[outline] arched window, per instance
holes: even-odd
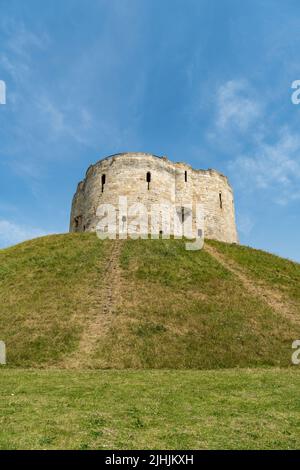
[[[101,178],[101,186],[102,184],[101,189],[102,193],[104,191],[104,187],[106,180],[106,176],[104,173]]]
[[[219,193],[219,197],[220,209],[224,208],[223,207],[222,193],[220,191]]]
[[[187,182],[187,171],[185,171],[185,182]]]
[[[151,172],[148,171],[146,175],[146,181],[148,185],[148,191],[150,188],[151,176]]]

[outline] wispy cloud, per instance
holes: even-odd
[[[89,146],[91,140],[94,124],[96,120],[93,116],[91,111],[87,109],[84,105],[76,103],[71,105],[67,105],[64,103],[58,103],[49,95],[44,94],[36,98],[35,105],[36,115],[39,116],[39,123],[44,129],[48,128],[48,138],[51,140],[56,140],[60,138],[71,138],[75,142]]]
[[[265,110],[264,102],[247,79],[232,79],[218,86],[214,95],[214,109],[212,115],[213,120],[209,126],[206,135],[209,143],[223,152],[226,149],[230,149],[232,153],[241,152],[246,141],[248,145],[256,144],[263,139],[265,132],[264,114]]]
[[[2,17],[0,21],[0,25],[2,34],[2,50],[0,56],[0,65],[11,77],[17,84],[24,83],[27,77],[30,76],[32,61],[31,56],[33,51],[45,49],[49,43],[49,38],[44,31],[36,33],[27,29],[22,21],[16,21],[11,18]]]
[[[289,126],[275,124],[267,111],[269,103],[266,96],[259,94],[247,80],[231,80],[220,86],[216,93],[216,103],[215,120],[209,131],[210,140],[218,146],[220,142],[227,147],[227,151],[237,155],[228,159],[227,166],[237,188],[246,193],[265,190],[267,199],[281,205],[300,199],[300,136]],[[246,232],[249,228],[247,222]]]
[[[122,82],[118,77],[122,75],[127,84],[130,67],[125,66],[128,60],[126,53],[130,44],[140,44],[137,40],[142,33],[139,22],[135,22],[133,27],[121,38],[119,25],[123,24],[126,7],[121,15],[116,6],[107,7],[108,12],[104,28],[87,45],[85,49],[81,47],[74,56],[67,55],[62,63],[64,74],[57,74],[56,63],[52,64],[51,60],[45,64],[45,57],[52,57],[57,45],[57,38],[45,30],[39,31],[37,25],[29,30],[24,22],[4,18],[0,20],[0,26],[3,33],[2,50],[0,54],[0,65],[10,79],[9,101],[6,112],[11,114],[5,129],[0,130],[0,153],[12,170],[20,175],[20,168],[24,167],[24,180],[43,177],[41,172],[56,160],[75,158],[79,150],[84,153],[87,148],[96,153],[112,144],[112,151],[128,147],[128,140],[138,141],[138,136],[135,130],[141,117],[138,111],[138,105],[143,94],[144,75],[137,70],[134,78],[124,94]],[[117,33],[116,41],[110,41],[112,27]],[[14,135],[8,145],[5,136]],[[132,111],[124,117],[124,112],[127,108]],[[53,64],[53,80],[50,78]],[[25,166],[29,166],[30,172],[26,170]],[[64,57],[64,51],[58,58]],[[44,74],[45,67],[49,73]],[[38,69],[37,62],[41,65]]]
[[[10,246],[23,241],[45,235],[47,233],[41,229],[37,228],[27,227],[29,226],[20,225],[14,222],[4,219],[0,219],[0,247],[4,248],[5,247]]]
[[[280,204],[286,204],[289,202],[300,198],[300,192],[299,188],[300,178],[300,137],[290,131],[289,127],[285,127],[280,130],[276,141],[271,144],[264,141],[255,146],[251,154],[244,154],[239,156],[228,164],[234,174],[240,185],[244,185],[249,189],[272,190],[272,200]]]
[[[226,130],[231,129],[243,132],[247,131],[249,127],[255,123],[262,113],[261,105],[255,98],[251,92],[250,85],[246,80],[231,80],[220,86],[217,92],[217,102],[218,108],[216,120],[216,125],[219,129]]]

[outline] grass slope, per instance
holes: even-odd
[[[65,354],[76,348],[84,326],[84,313],[91,308],[96,289],[101,281],[103,260],[105,256],[105,244],[98,241],[96,237],[83,235],[79,237],[60,235],[40,238],[0,251],[0,296],[1,300],[0,315],[0,338],[6,342],[9,365],[18,366],[37,366],[54,364]]]
[[[300,376],[299,371],[287,370],[235,370],[221,371],[92,371],[88,372],[72,371],[39,371],[1,370],[0,409],[0,449],[148,449],[298,449],[300,442],[300,403],[299,398]]]
[[[40,238],[0,251],[0,339],[6,341],[9,367],[69,367],[68,357],[75,356],[78,367],[107,368],[197,368],[202,369],[269,366],[289,366],[291,362],[291,342],[300,336],[300,325],[275,312],[260,298],[254,296],[245,290],[239,279],[204,250],[193,252],[186,251],[182,240],[143,240],[122,242],[119,265],[122,282],[114,288],[113,296],[117,299],[115,313],[104,316],[100,309],[106,293],[103,287],[107,279],[109,257],[117,241],[100,242],[94,234],[68,234]],[[220,244],[214,245],[228,257],[241,264],[253,282],[268,284],[269,288],[278,289],[285,293],[287,301],[297,305],[300,297],[300,265],[249,248]],[[99,327],[99,336],[86,362],[81,364],[80,339],[99,311],[103,316],[103,328]]]
[[[264,283],[269,287],[278,289],[282,293],[292,302],[296,305],[300,315],[300,265],[283,258],[267,253],[263,251],[243,246],[222,243],[210,240],[209,243],[215,247],[228,258],[234,260],[239,266],[243,268],[252,279],[259,284]]]

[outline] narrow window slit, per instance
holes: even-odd
[[[106,176],[104,173],[101,178],[101,184],[102,182],[101,190],[103,193],[104,189],[104,186],[106,182]]]
[[[151,172],[147,172],[146,176],[146,180],[148,187],[148,191],[150,188],[151,176]]]
[[[181,218],[183,224],[185,220],[185,211],[183,206],[181,209]]]

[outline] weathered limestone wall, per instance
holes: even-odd
[[[205,237],[233,243],[238,241],[235,220],[233,193],[226,177],[214,170],[195,170],[189,165],[182,163],[173,163],[165,157],[158,157],[150,154],[138,153],[126,153],[108,157],[89,167],[84,181],[80,182],[73,198],[70,225],[70,231],[95,231],[98,222],[96,214],[97,209],[100,204],[112,204],[118,208],[119,196],[127,196],[128,206],[138,203],[144,204],[150,213],[152,204],[159,204],[164,203],[178,206],[179,208],[192,203],[194,208],[197,203],[203,204],[205,216],[204,233]],[[147,172],[151,172],[151,180],[149,187],[146,179]],[[193,220],[195,223],[195,211],[193,211]]]

